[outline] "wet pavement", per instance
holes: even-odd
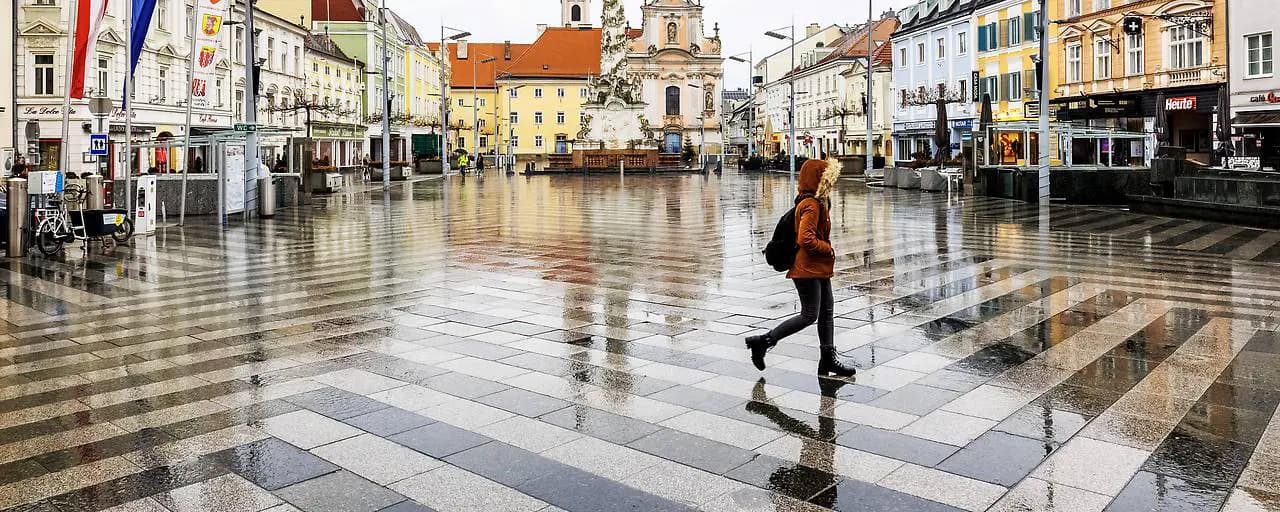
[[[476,177],[397,184],[392,194],[344,194],[249,225],[168,227],[128,248],[3,262],[0,347],[0,510],[56,511],[531,511],[672,510],[745,511],[981,511],[1280,510],[1280,317],[1280,233],[1115,211],[869,188],[845,179],[836,193],[833,238],[839,254],[836,283],[837,346],[861,368],[851,381],[817,378],[817,333],[809,329],[777,346],[763,374],[752,367],[741,339],[798,310],[792,286],[764,263],[760,251],[791,196],[786,177],[735,175],[716,176]]]

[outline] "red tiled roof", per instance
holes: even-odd
[[[795,73],[827,64],[834,61],[846,59],[863,58],[867,57],[868,35],[867,25],[863,25],[833,41],[829,46],[832,50],[830,54],[811,66],[805,67],[799,67],[783,76],[785,78]],[[889,40],[893,32],[897,30],[899,23],[896,17],[889,17],[878,20],[872,25],[871,32],[872,39],[876,44],[873,57],[877,64],[892,64],[892,52],[889,44]]]
[[[467,59],[458,59],[457,43],[449,43],[448,48],[452,72],[451,87],[471,89],[474,83],[476,88],[483,89],[491,89],[495,87],[494,77],[503,73],[533,45],[511,43],[511,60],[504,59],[505,43],[468,43]],[[438,49],[440,43],[429,43],[428,48],[433,52]],[[497,59],[487,63],[481,62],[488,57],[493,57]],[[473,81],[473,65],[476,75]]]
[[[312,0],[312,15],[314,21],[364,21],[365,6],[360,0]]]
[[[583,77],[600,74],[600,50],[602,31],[598,28],[578,28],[548,27],[526,51],[513,61],[506,71],[515,77],[567,78]]]

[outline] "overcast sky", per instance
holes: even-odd
[[[719,22],[725,56],[754,50],[756,59],[785,47],[785,42],[763,36],[764,31],[790,25],[793,15],[798,28],[814,22],[825,25],[862,23],[867,20],[867,0],[703,0],[708,37],[714,24]],[[536,35],[536,25],[540,23],[554,25],[560,22],[560,0],[386,0],[388,6],[413,24],[425,39],[439,40],[442,17],[445,25],[475,33],[471,41],[482,42],[511,40],[515,42],[532,42]],[[749,75],[746,64],[726,60],[726,87],[730,89],[745,87]],[[875,16],[890,8],[897,9],[913,4],[917,0],[872,0]],[[643,0],[624,0],[626,12],[634,27],[640,27],[640,10]],[[602,1],[594,0],[592,18],[598,26]]]

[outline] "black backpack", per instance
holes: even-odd
[[[796,242],[797,236],[796,227],[795,206],[785,213],[777,224],[771,239],[763,250],[766,260],[776,271],[783,272],[789,271],[793,265],[800,248]]]

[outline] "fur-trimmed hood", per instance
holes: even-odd
[[[842,171],[842,164],[834,158],[824,160],[811,159],[805,162],[801,169],[797,186],[799,194],[811,194],[821,201],[826,202],[831,192],[834,188]]]

